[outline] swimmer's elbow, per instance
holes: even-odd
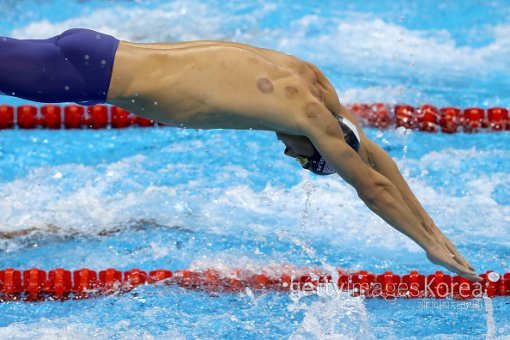
[[[387,195],[393,185],[390,181],[382,176],[374,176],[367,180],[361,185],[356,188],[358,196],[367,206],[379,205],[389,195]]]

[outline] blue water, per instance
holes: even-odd
[[[302,171],[295,161],[283,156],[283,147],[272,133],[251,131],[202,131],[161,128],[93,131],[0,131],[0,233],[28,232],[28,236],[0,239],[0,267],[81,268],[155,269],[216,268],[223,270],[240,267],[254,270],[284,264],[362,269],[380,272],[389,269],[401,274],[413,269],[428,273],[440,269],[427,261],[420,248],[385,224],[362,204],[353,190],[336,177],[319,178]],[[317,63],[334,82],[344,103],[357,101],[468,106],[510,105],[509,9],[504,1],[492,1],[488,4],[393,1],[327,2],[258,1],[252,3],[209,1],[1,1],[0,35],[43,38],[77,26],[100,30],[132,41],[174,41],[196,39],[234,40],[281,50]],[[246,293],[213,295],[171,287],[141,287],[129,294],[83,301],[0,304],[0,338],[63,337],[67,338],[164,337],[316,338],[335,337],[361,338],[372,337],[510,337],[510,307],[508,299],[476,300],[469,304],[448,301],[442,305],[427,305],[417,300],[363,300],[343,296],[337,299],[314,296],[298,300],[286,293]],[[510,246],[510,133],[437,135],[389,130],[384,132],[368,129],[366,133],[394,157],[412,188],[436,222],[480,272],[490,269],[508,273]],[[0,102],[18,105],[24,101],[1,96]]]

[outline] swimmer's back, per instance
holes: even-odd
[[[295,70],[273,61],[256,48],[234,43],[195,42],[171,44],[137,44],[121,41],[117,52],[108,99],[109,103],[126,107],[129,111],[175,126],[205,129],[221,128],[226,129],[247,129],[268,130],[299,134],[295,120],[306,114],[308,101],[313,100],[309,95],[302,76]]]

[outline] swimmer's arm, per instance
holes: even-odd
[[[418,219],[408,205],[397,187],[387,178],[371,168],[362,161],[358,154],[345,143],[340,136],[325,132],[318,128],[311,127],[307,133],[307,136],[318,150],[335,169],[339,175],[355,188],[359,196],[369,208],[396,229],[412,239],[427,252],[427,257],[433,262],[442,266],[467,278],[478,281],[479,279],[473,271],[464,264],[456,260],[444,243],[443,237],[439,237],[429,226]]]
[[[381,176],[392,183],[393,187],[397,189],[399,194],[401,207],[405,207],[414,214],[415,224],[412,225],[426,230],[432,240],[425,249],[427,253],[427,257],[433,262],[444,266],[451,269],[448,264],[452,259],[451,255],[453,254],[454,263],[471,272],[475,269],[461,256],[453,244],[435,225],[413,194],[391,158],[387,153],[366,138],[360,129],[362,136],[362,144],[368,146],[368,150],[373,145],[368,156],[373,158],[370,162],[373,167],[373,171],[379,172]],[[334,87],[319,69],[315,65],[308,63],[309,67],[314,71],[321,86],[319,89],[324,99],[324,104],[330,112],[334,112],[355,121],[350,112],[341,105]],[[360,160],[356,153],[356,161],[364,164],[356,166],[358,168],[364,166],[371,168]],[[463,275],[469,278],[470,277],[476,280],[481,280],[477,277]],[[331,157],[337,157],[335,153],[331,153]],[[398,227],[388,222],[398,230],[401,230]],[[318,130],[320,134],[324,134],[323,130]],[[344,177],[341,172],[337,170],[342,177]],[[458,274],[463,273],[455,270]],[[357,172],[351,175],[356,176]],[[324,116],[328,116],[326,111]],[[344,165],[349,163],[342,162]]]
[[[422,224],[427,225],[431,230],[435,230],[435,233],[441,233],[441,232],[432,219],[415,196],[404,178],[400,172],[397,165],[385,150],[367,138],[364,138],[363,142],[367,148],[369,162],[372,168],[387,178],[396,186],[403,198],[407,203],[409,207]],[[466,266],[472,270],[475,268],[466,260],[460,254],[452,242],[445,238],[448,247],[456,257],[462,261]]]
[[[424,209],[412,192],[409,186],[398,169],[398,167],[391,157],[378,145],[367,138],[364,138],[363,142],[366,148],[368,156],[368,160],[373,169],[389,179],[399,190],[408,203],[410,207],[422,223],[433,223],[432,219]]]

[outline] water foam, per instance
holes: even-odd
[[[63,339],[91,339],[120,338],[124,339],[133,338],[153,339],[162,338],[183,339],[187,338],[175,330],[164,332],[155,336],[145,329],[140,327],[131,325],[129,320],[122,320],[114,324],[103,327],[96,326],[86,323],[77,322],[71,318],[54,318],[50,319],[42,318],[40,321],[32,323],[22,323],[24,322],[13,323],[4,327],[0,327],[0,338],[9,339],[42,339],[46,340]]]
[[[367,320],[367,312],[362,298],[348,296],[348,294],[344,294],[336,299],[326,298],[322,297],[308,305],[294,306],[290,306],[291,309],[301,308],[305,310],[305,315],[303,320],[298,329],[291,335],[290,339],[334,339],[338,338],[361,339],[370,339],[374,338]]]
[[[95,235],[145,222],[150,224],[170,226],[184,226],[197,230],[202,229],[221,234],[238,233],[239,229],[250,230],[256,235],[276,235],[283,231],[299,236],[326,240],[330,245],[371,244],[383,249],[404,248],[414,252],[420,248],[392,229],[366,208],[352,188],[338,178],[314,178],[305,173],[301,182],[290,187],[273,186],[269,182],[259,191],[248,185],[216,187],[209,177],[196,178],[191,181],[169,185],[157,184],[159,178],[166,178],[174,169],[154,170],[146,167],[147,156],[134,155],[109,164],[90,166],[69,164],[58,166],[34,168],[28,175],[4,184],[0,189],[0,231],[7,234],[40,230],[66,235],[81,234]],[[410,177],[410,183],[419,198],[436,219],[439,226],[450,232],[464,235],[464,226],[470,225],[469,233],[477,235],[497,235],[508,230],[510,207],[499,204],[492,197],[494,191],[499,187],[508,185],[508,178],[502,173],[494,178],[483,175],[473,175],[465,180],[465,194],[461,196],[452,195],[449,191],[426,184],[426,177]],[[427,169],[447,166],[453,170],[461,158],[483,155],[486,151],[456,152],[448,150],[429,153],[417,160],[405,159],[399,161],[405,168],[412,167]],[[314,185],[307,208],[307,216],[303,219],[302,213],[310,183]],[[488,226],[485,219],[476,212],[481,208],[490,212],[492,221]],[[139,183],[139,178],[153,178],[152,184]],[[230,166],[225,172],[239,172]],[[457,216],[452,224],[450,213]],[[444,202],[440,207],[436,202]]]

